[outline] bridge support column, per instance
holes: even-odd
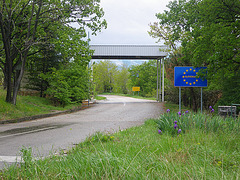
[[[159,83],[159,87],[160,85],[159,90],[159,102],[161,102],[161,72],[162,70],[161,59],[159,60],[160,64],[160,68],[159,75],[160,73]]]
[[[161,59],[158,59],[157,62],[157,101],[161,102]]]
[[[162,59],[162,68],[163,66],[162,70],[163,68],[162,77],[162,102],[164,102],[164,59]]]
[[[159,101],[159,88],[158,90],[159,86],[158,83],[159,75],[159,71],[158,73],[159,67],[158,69],[159,64],[159,60],[157,60],[157,94],[156,94],[157,96],[156,100]]]

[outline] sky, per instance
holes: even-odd
[[[120,44],[122,45],[127,44],[136,45],[134,44],[143,45],[152,45],[156,44],[156,40],[148,35],[148,31],[150,30],[149,24],[157,21],[155,14],[158,13],[162,13],[167,9],[166,5],[171,1],[169,0],[101,0],[101,6],[105,13],[104,18],[107,21],[108,25],[107,29],[103,29],[102,32],[98,33],[97,36],[90,36],[91,41],[90,44]]]

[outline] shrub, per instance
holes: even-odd
[[[83,100],[88,98],[88,72],[86,67],[78,65],[78,64],[73,63],[63,69],[63,68],[59,70],[54,69],[51,73],[46,75],[42,75],[43,78],[48,81],[48,82],[50,86],[47,90],[47,94],[50,95],[50,96],[55,103],[59,102],[63,107],[71,103],[79,103]]]

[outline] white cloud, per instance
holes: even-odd
[[[167,10],[166,6],[170,0],[102,0],[101,5],[105,12],[105,17],[104,17],[107,21],[108,25],[107,29],[100,33],[95,37],[91,37],[91,44],[154,44],[156,40],[152,38],[148,35],[147,31],[149,31],[149,23],[157,21],[155,14],[160,12],[161,14],[166,8]]]

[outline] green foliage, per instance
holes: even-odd
[[[179,1],[175,0],[170,2],[167,6],[169,10],[163,13],[159,13],[156,15],[159,21],[159,22],[150,25],[151,31],[148,33],[153,37],[159,40],[164,40],[165,44],[169,45],[169,50],[171,53],[169,57],[172,63],[171,69],[175,66],[187,66],[192,65],[196,67],[207,66],[208,68],[208,83],[209,87],[206,94],[210,94],[215,91],[215,95],[211,103],[216,103],[215,97],[220,97],[219,89],[222,91],[223,98],[220,103],[224,102],[228,104],[229,99],[233,99],[232,97],[238,98],[239,91],[230,91],[227,85],[234,87],[227,82],[234,82],[236,77],[239,76],[235,74],[240,71],[239,40],[239,29],[240,3],[239,1],[209,0],[185,0]],[[180,48],[177,48],[176,44],[180,45]],[[172,92],[176,95],[173,89]],[[193,101],[192,104],[196,104]],[[194,108],[196,111],[197,107]]]
[[[176,134],[178,129],[181,129],[183,133],[190,131],[192,129],[197,129],[203,131],[207,133],[239,133],[240,121],[230,117],[226,118],[225,119],[219,116],[215,116],[212,114],[190,113],[182,112],[180,116],[179,113],[173,112],[175,111],[163,114],[156,120],[154,121],[158,124],[158,128],[163,132],[161,133],[168,133],[173,135]],[[174,121],[177,121],[178,128],[174,129]]]
[[[222,81],[221,85],[222,87],[222,97],[215,106],[217,109],[217,106],[222,105],[226,106],[226,105],[230,106],[232,104],[240,104],[240,71],[235,74],[235,75],[228,77],[223,78]],[[237,114],[240,110],[240,107],[238,105],[237,110]]]
[[[20,165],[24,166],[25,169],[30,169],[31,167],[32,165],[33,167],[32,149],[33,148],[28,148],[24,147],[19,151],[23,154],[21,154],[22,160],[21,158],[22,164]]]
[[[3,120],[15,119],[20,118],[37,115],[50,113],[54,111],[62,111],[75,108],[76,107],[80,106],[80,104],[74,104],[64,107],[57,107],[53,105],[51,101],[47,98],[43,98],[34,96],[18,96],[18,103],[17,105],[13,105],[6,102],[5,103],[6,90],[2,90],[0,87],[0,121]]]
[[[1,69],[0,70],[0,86],[2,86],[4,81],[4,75]]]
[[[101,61],[98,63],[94,64],[93,69],[93,78],[94,76],[93,82],[94,80],[95,88],[96,92],[100,93],[117,91],[117,87],[115,91],[115,88],[117,86],[116,81],[116,79],[121,78],[117,76],[119,75],[118,68],[115,64],[109,61]]]
[[[94,98],[97,100],[106,100],[106,97],[100,96],[95,96]]]
[[[120,93],[127,94],[129,91],[128,87],[129,79],[129,74],[128,67],[126,65],[122,65],[124,66],[118,67],[118,71],[117,69],[114,82],[114,87],[113,92],[116,93]]]
[[[49,84],[39,75],[42,74],[46,74],[52,71],[52,67],[58,69],[62,62],[62,58],[59,54],[58,56],[54,49],[48,49],[49,47],[44,46],[39,49],[42,49],[38,53],[31,57],[29,57],[29,60],[27,64],[27,76],[24,78],[27,78],[27,83],[23,88],[39,91],[40,93],[40,97],[45,97],[45,92],[49,86]],[[50,44],[47,45],[51,46]]]
[[[156,61],[152,60],[150,61],[144,62],[143,64],[135,66],[132,66],[129,71],[130,73],[130,79],[129,86],[132,87],[140,87],[140,95],[143,96],[147,96],[151,97],[156,96],[156,92],[157,72],[157,66]]]
[[[214,76],[224,74],[230,74],[239,71],[240,66],[239,62],[240,58],[239,53],[239,46],[240,42],[239,38],[240,30],[239,20],[240,10],[240,2],[238,1],[207,0],[203,0],[199,5],[199,14],[201,18],[194,29],[194,35],[193,33],[194,40],[192,41],[193,47],[195,51],[193,55],[193,60],[197,66],[198,65],[207,64],[210,78],[214,78]]]
[[[104,14],[103,10],[100,6],[100,0],[70,0],[51,0],[47,1],[43,0],[33,1],[29,1],[23,0],[18,2],[6,0],[0,2],[0,23],[1,27],[0,32],[0,58],[1,58],[0,67],[3,71],[5,77],[7,90],[6,101],[16,104],[17,91],[18,91],[25,69],[25,64],[29,61],[30,66],[29,71],[33,72],[35,76],[30,77],[30,84],[31,88],[39,89],[40,88],[42,92],[47,88],[48,84],[42,81],[42,79],[37,75],[40,71],[43,73],[49,72],[49,68],[52,66],[52,62],[46,61],[49,59],[53,60],[53,56],[60,56],[65,62],[69,62],[71,60],[77,61],[84,66],[89,62],[81,60],[85,58],[89,59],[92,52],[88,49],[87,41],[81,40],[86,37],[86,27],[94,34],[104,28],[106,28],[106,21],[101,19]],[[35,56],[31,58],[26,58],[31,55]],[[54,64],[56,69],[58,65]]]
[[[63,67],[59,70],[53,69],[53,72],[46,75],[42,74],[42,76],[49,84],[49,88],[48,88],[46,93],[50,95],[56,103],[60,103],[63,107],[71,103],[79,103],[83,100],[88,98],[88,86],[89,88],[88,81],[88,72],[87,67],[82,66],[76,63],[70,63],[69,65],[63,68]]]
[[[88,137],[84,142],[84,143],[89,144],[99,142],[99,143],[103,142],[114,141],[115,139],[114,135],[110,134],[100,133],[102,132],[96,132],[95,134]]]

